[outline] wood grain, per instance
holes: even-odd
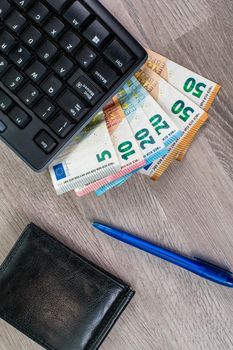
[[[226,267],[233,268],[233,170],[233,92],[232,88],[233,82],[233,28],[232,24],[233,4],[231,0],[170,0],[101,0],[144,45],[153,48],[172,59],[221,84],[222,90],[210,112],[210,120],[195,140],[185,160],[181,163],[174,163],[160,181],[155,183],[140,175],[133,177],[123,186],[114,190],[97,199],[94,194],[82,199],[77,199],[73,193],[58,197],[54,193],[48,174],[37,175],[27,168],[1,143],[0,165],[0,262],[4,259],[26,224],[32,221],[53,234],[63,242],[129,283],[136,291],[135,297],[102,346],[101,350],[233,350],[233,314],[232,291],[210,283],[157,259],[98,234],[90,228],[90,220],[97,219],[110,223],[185,253],[207,258]],[[7,324],[0,321],[0,350],[35,350],[41,348]]]

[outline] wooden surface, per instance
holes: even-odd
[[[221,84],[222,90],[210,112],[210,121],[195,140],[184,162],[174,164],[157,184],[142,176],[135,176],[125,185],[110,192],[101,198],[96,198],[94,194],[82,199],[77,199],[73,193],[58,197],[54,193],[48,174],[35,175],[1,143],[0,166],[0,261],[4,259],[26,224],[32,221],[54,234],[58,239],[131,284],[137,294],[102,346],[101,350],[220,350],[233,349],[233,295],[231,290],[215,285],[148,255],[97,234],[90,227],[90,220],[97,219],[110,223],[185,253],[203,257],[233,269],[233,123],[233,57],[233,0],[103,0],[104,5],[112,11],[143,45],[153,48],[174,60]],[[0,325],[0,350],[35,350],[41,348],[1,320]]]

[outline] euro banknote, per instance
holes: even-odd
[[[113,99],[116,104],[119,102],[130,126],[136,140],[139,145],[144,158],[147,164],[149,164],[158,158],[167,153],[166,147],[159,135],[157,134],[144,111],[130,89],[129,90],[126,84],[117,94]]]
[[[121,166],[113,144],[106,124],[104,113],[99,113],[87,127],[82,132],[79,136],[74,139],[58,157],[49,168],[50,173],[55,190],[59,195],[85,185],[98,179],[104,178],[119,171]]]
[[[220,89],[220,85],[211,81],[200,75],[184,67],[153,51],[149,49],[146,49],[148,56],[148,60],[145,65],[150,68],[173,86],[179,90],[191,100],[198,105],[204,110],[208,112],[216,96]]]
[[[192,135],[196,133],[208,118],[208,114],[200,108],[200,107],[190,100],[156,73],[150,69],[144,66],[136,75],[136,77],[143,86],[155,99],[165,111],[183,133],[183,134],[178,141],[174,142],[170,148],[169,153],[159,165],[158,172],[154,174],[153,179],[157,179],[168,167],[179,152],[183,152],[186,148]]]
[[[98,196],[104,193],[113,187],[122,185],[126,181],[134,174],[139,171],[155,181],[160,177],[174,159],[182,160],[197,132],[208,118],[207,112],[211,106],[220,88],[219,85],[199,75],[148,49],[149,59],[139,72],[126,83],[121,90],[100,113],[96,115],[88,127],[77,137],[73,141],[49,168],[54,186],[58,195],[67,192],[75,188],[76,196],[83,196],[95,190]]]
[[[182,131],[178,127],[173,121],[150,94],[139,82],[134,76],[126,84],[132,93],[137,102],[143,110],[149,120],[157,135],[160,139],[165,145],[167,147],[175,141],[182,135]]]
[[[175,87],[203,109],[208,112],[214,100],[220,89],[220,85],[180,65],[157,53],[149,49],[146,49],[148,54],[148,60],[145,65],[154,71]],[[176,160],[182,160],[184,157],[192,141],[195,136],[195,130],[189,139],[185,148],[176,155]]]
[[[151,164],[154,161],[162,156],[167,153],[167,149],[162,140],[158,135],[141,107],[139,103],[133,95],[132,91],[125,85],[117,94],[113,99],[113,100],[117,106],[119,103],[127,119],[136,140],[140,148],[143,155],[145,161],[145,165]],[[99,196],[116,186],[118,186],[128,180],[135,172],[140,170],[140,167],[130,173],[98,189],[95,193]]]
[[[140,105],[153,127],[159,138],[160,137],[164,144],[167,148],[167,153],[170,154],[170,147],[175,141],[179,139],[182,134],[182,132],[169,117],[151,95],[147,91],[138,81],[134,76],[126,84],[128,88],[132,92],[134,97]],[[145,175],[151,174],[151,169],[158,169],[160,165],[165,163],[165,161],[168,157],[164,155],[153,161],[153,167],[149,165],[146,166],[145,169],[140,169],[140,172]],[[130,176],[125,176],[117,185],[118,187],[128,180]],[[101,195],[103,193],[101,191],[97,191],[97,195]]]
[[[101,179],[101,181],[93,181],[85,186],[76,187],[75,192],[77,196],[83,196],[103,186],[112,187],[109,184],[115,181],[117,183],[119,178],[135,171],[136,169],[141,168],[146,165],[143,155],[130,127],[126,117],[119,103],[115,103],[113,100],[104,108],[104,112],[106,120],[111,139],[117,154],[120,164],[120,169],[112,176]]]

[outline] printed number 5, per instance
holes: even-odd
[[[103,151],[101,154],[97,154],[96,156],[99,163],[104,161],[108,159],[111,159],[112,157],[111,153],[108,151],[107,150]]]

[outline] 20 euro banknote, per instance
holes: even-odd
[[[143,110],[146,116],[149,120],[157,135],[160,139],[165,145],[167,147],[175,141],[182,135],[182,131],[178,127],[173,121],[150,94],[139,82],[134,76],[127,82],[127,86],[133,94],[133,95],[137,102]]]
[[[119,103],[128,121],[135,138],[140,148],[144,158],[146,165],[150,164],[155,160],[161,157],[167,153],[167,149],[165,145],[154,129],[147,116],[141,107],[138,100],[134,96],[131,90],[130,90],[126,84],[117,94],[113,99],[116,105]],[[98,189],[95,193],[99,196],[116,186],[118,186],[128,180],[135,172],[140,170],[140,167],[129,174],[120,178],[115,181],[108,184]]]

